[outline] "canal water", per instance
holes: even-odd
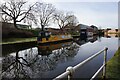
[[[74,41],[59,43],[47,45],[39,46],[41,45],[25,45],[16,49],[13,49],[13,47],[8,47],[5,49],[3,49],[3,55],[4,56],[0,57],[0,61],[2,65],[2,69],[1,74],[2,78],[29,78],[27,79],[36,78],[42,79],[44,78],[48,78],[52,79],[64,72],[68,66],[74,66],[86,59],[92,55],[103,49],[104,47],[108,47],[107,61],[108,60],[114,55],[114,54],[118,48],[118,42],[120,42],[120,39],[117,37],[110,36],[106,37],[99,37],[95,36],[93,37],[89,37],[85,39],[83,39],[75,38]],[[74,78],[91,78],[94,73],[99,69],[103,62],[103,54],[100,54],[100,55],[93,59],[92,60],[81,67],[74,73]]]

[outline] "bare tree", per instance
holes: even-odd
[[[70,14],[69,17],[70,18],[66,21],[69,22],[64,26],[77,26],[79,22],[78,22],[77,18],[74,14]]]
[[[36,18],[32,13],[31,11],[33,10],[31,10],[28,16],[26,16],[26,17],[23,21],[23,22],[28,24],[29,25],[29,29],[32,29],[32,24],[34,24],[32,23],[37,24],[37,22]]]
[[[49,4],[37,2],[33,9],[34,10],[33,14],[35,15],[38,27],[40,25],[42,29],[43,32],[44,28],[44,27],[49,25],[49,24],[52,20],[53,15],[55,11],[56,10],[52,4]]]
[[[10,1],[6,2],[0,6],[0,8],[2,11],[4,16],[3,17],[4,19],[9,21],[9,20],[13,21],[15,29],[16,27],[17,29],[16,23],[19,22],[20,22],[26,18],[27,15],[28,17],[30,10],[31,12],[31,7],[32,9],[33,5],[31,6],[28,7],[30,8],[25,8],[25,4],[28,2],[21,0],[8,0]]]
[[[59,11],[55,13],[54,18],[55,22],[57,23],[61,30],[62,30],[65,26],[72,25],[72,26],[78,23],[77,19],[74,15],[69,12],[65,13],[61,11]]]

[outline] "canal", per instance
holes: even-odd
[[[45,45],[42,46],[38,45],[26,45],[10,47],[10,46],[3,49],[2,55],[4,56],[0,57],[0,64],[2,64],[2,71],[1,76],[4,78],[37,78],[41,79],[46,78],[50,78],[52,79],[64,72],[68,66],[74,66],[86,59],[97,52],[101,50],[105,47],[109,47],[108,48],[107,60],[109,60],[114,54],[118,48],[118,42],[120,42],[119,38],[117,37],[110,37],[112,36],[106,37],[101,37],[93,36],[95,37],[91,37],[84,39],[75,38],[74,41],[66,42],[55,44],[50,44],[49,46]],[[103,54],[101,54],[77,70],[74,74],[74,78],[91,78],[94,73],[99,69],[103,62]]]

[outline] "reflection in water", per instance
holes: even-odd
[[[97,36],[90,36],[92,37],[89,37],[85,38],[87,37],[82,37],[74,39],[74,40],[78,45],[82,45],[88,42],[94,43],[97,39]]]
[[[29,66],[28,62],[22,57],[19,57],[18,51],[17,53],[16,51],[16,56],[14,57],[15,56],[10,56],[10,55],[6,57],[2,60],[2,71],[1,76],[4,78],[14,78],[12,77],[19,79],[20,77],[23,78],[29,78],[29,76],[27,74],[25,68],[24,70],[24,66]],[[23,61],[25,62],[22,62]]]
[[[55,74],[60,74],[60,70],[62,70],[57,68],[65,68],[70,65],[74,65],[81,61],[84,57],[91,55],[90,53],[93,53],[93,51],[97,51],[98,48],[102,46],[99,46],[99,45],[104,42],[106,43],[106,41],[103,41],[103,38],[95,36],[91,37],[85,38],[77,38],[73,40],[77,43],[72,42],[67,42],[56,44],[45,45],[41,46],[39,45],[36,47],[30,47],[27,49],[22,49],[15,51],[15,52],[3,57],[2,61],[3,65],[2,73],[0,74],[2,77],[3,78],[25,78],[29,79],[34,78],[44,78],[49,77],[51,78],[51,75],[49,74],[53,74],[52,77],[56,77]],[[81,45],[85,44],[86,43],[88,44],[87,45],[80,48]],[[89,48],[90,46],[93,45],[94,49],[91,48],[90,51]],[[88,53],[86,50],[87,48],[90,54],[85,54]],[[112,42],[108,42],[109,45]],[[88,43],[86,42],[91,42],[90,43],[91,44]],[[73,62],[71,61],[72,59],[73,61]],[[101,61],[97,62],[98,63]],[[108,40],[110,40],[109,38]],[[92,44],[91,43],[94,43]]]
[[[53,50],[55,50],[60,49],[65,47],[69,47],[73,42],[66,42],[62,43],[56,44],[44,45],[40,46],[42,45],[38,45],[38,53],[41,55],[46,55],[51,54]]]
[[[65,62],[70,58],[74,57],[77,53],[77,52],[79,49],[78,50],[79,47],[75,44],[73,43],[69,46],[63,46],[59,49],[53,50],[51,54],[42,56],[43,55],[38,55],[39,58],[38,59],[35,63],[30,66],[31,70],[31,72],[29,71],[32,75],[30,76],[40,78],[45,78],[45,76],[44,76],[46,72],[50,71],[55,69],[57,65],[60,61]],[[50,47],[56,46],[54,45]],[[29,59],[29,58],[30,57],[26,58]]]
[[[27,43],[13,44],[2,45],[2,56],[8,55],[9,54],[13,52],[15,52],[23,50],[30,48],[35,47],[36,43],[34,42],[27,42]],[[1,45],[0,44],[0,46],[1,46]]]
[[[45,74],[47,72],[55,69],[58,63],[62,61],[63,62],[65,62],[76,55],[79,49],[79,46],[76,44],[72,42],[67,42],[69,43],[63,43],[65,44],[60,43],[60,44],[51,45],[50,47],[46,46],[38,46],[38,49],[37,47],[28,49],[27,50],[19,51],[18,50],[15,54],[17,55],[13,55],[11,54],[6,57],[5,56],[2,60],[3,65],[2,66],[3,70],[2,68],[2,72],[1,74],[2,78],[28,78],[26,79],[35,78],[43,78],[43,77]],[[46,52],[48,55],[40,55],[39,53],[45,54]],[[52,53],[50,54],[47,53]]]

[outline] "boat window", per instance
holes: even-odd
[[[65,38],[64,34],[63,36],[62,34],[62,38]]]
[[[41,33],[39,33],[39,36],[41,36]]]
[[[48,36],[48,33],[45,33],[46,36]]]
[[[48,34],[51,35],[51,32]]]

